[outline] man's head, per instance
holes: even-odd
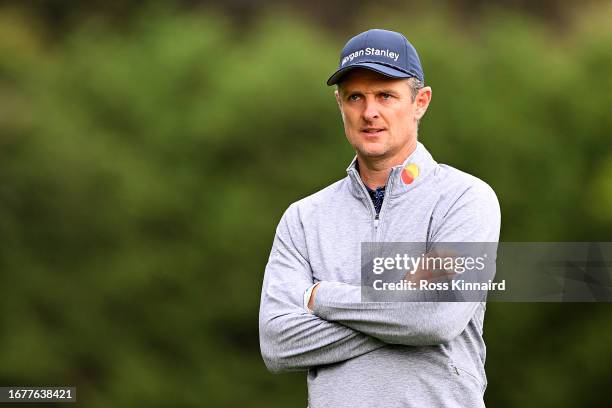
[[[369,30],[352,38],[343,49],[338,70],[328,79],[328,85],[337,84],[336,97],[342,116],[347,138],[362,159],[389,159],[398,165],[414,149],[416,142],[418,122],[425,113],[431,99],[431,88],[423,86],[424,77],[416,51],[401,33],[382,30]]]
[[[347,73],[339,84],[335,94],[342,116],[346,136],[350,143],[362,158],[385,159],[400,162],[413,150],[416,144],[418,124],[420,118],[424,115],[431,98],[431,88],[421,87],[419,81],[412,78],[390,78],[373,71],[364,69],[355,69]]]

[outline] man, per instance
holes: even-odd
[[[446,165],[438,164],[417,138],[418,123],[425,113],[431,100],[432,90],[426,86],[419,58],[414,48],[401,33],[375,29],[354,36],[342,50],[339,68],[328,80],[328,85],[338,85],[335,93],[347,138],[357,154],[348,168],[348,176],[320,191],[293,204],[287,209],[278,226],[263,283],[259,321],[261,352],[270,371],[307,370],[309,408],[335,407],[482,407],[486,380],[484,369],[485,351],[482,333],[485,304],[481,302],[362,302],[360,286],[361,242],[498,242],[501,211],[494,191],[481,180]]]

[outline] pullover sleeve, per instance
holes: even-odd
[[[294,203],[284,214],[277,228],[271,253],[265,270],[259,314],[259,329],[261,353],[267,368],[273,372],[307,369],[311,367],[344,361],[382,347],[386,343],[338,323],[325,320],[305,310],[303,306],[304,292],[314,283],[310,266],[307,257],[302,225]]]
[[[447,343],[464,331],[480,302],[361,302],[361,287],[338,282],[323,281],[319,283],[314,302],[314,314],[330,322],[339,323],[389,343],[415,346],[432,345]],[[469,188],[452,203],[431,234],[431,242],[467,242],[498,243],[501,218],[498,200],[492,189],[483,181],[477,185]]]

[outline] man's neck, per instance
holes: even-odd
[[[385,186],[392,168],[403,163],[414,151],[417,145],[416,140],[413,145],[404,149],[398,154],[391,157],[369,157],[361,155],[357,152],[357,159],[359,166],[359,173],[362,180],[367,187],[374,190],[378,187]]]

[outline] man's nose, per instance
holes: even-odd
[[[363,116],[366,121],[371,121],[379,117],[379,109],[377,101],[373,98],[366,98],[365,103],[364,111],[363,112]]]

